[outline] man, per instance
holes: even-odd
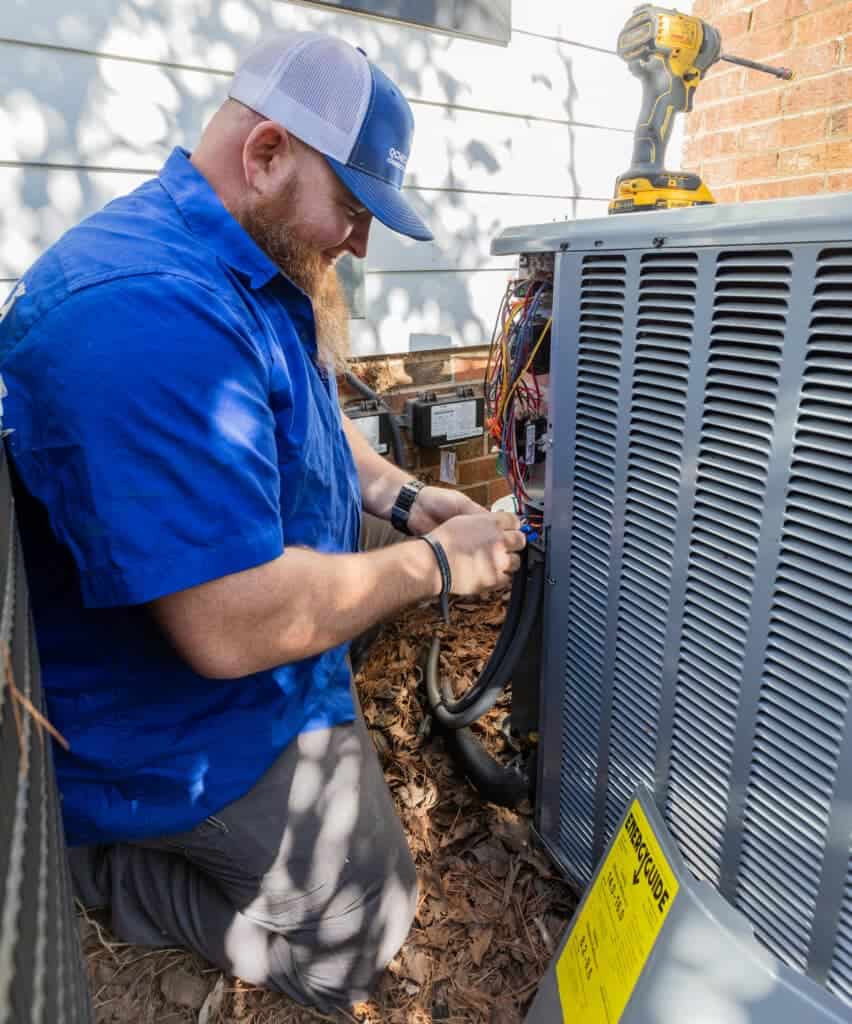
[[[348,642],[405,606],[447,590],[472,594],[498,585],[517,569],[524,540],[514,516],[489,514],[459,494],[417,485],[374,453],[339,411],[332,369],[343,357],[348,319],[333,267],[343,252],[365,257],[372,216],[414,239],[432,237],[400,193],[413,127],[408,104],[381,71],[343,41],[296,32],[261,46],[247,57],[192,156],[176,149],[157,178],[72,229],[30,269],[0,313],[0,357],[8,391],[6,422],[50,718],[71,745],[55,757],[75,883],[84,902],[110,904],[114,928],[127,942],[187,945],[224,969],[323,1009],[362,997],[408,933],[417,897],[413,863],[350,687]],[[361,507],[420,539],[358,553]]]

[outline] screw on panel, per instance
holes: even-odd
[[[546,581],[548,585],[554,586],[557,582],[556,578],[551,575],[546,577]]]
[[[566,241],[564,241],[559,244],[560,251],[565,251],[570,248],[570,242]]]
[[[662,236],[657,236],[652,239],[652,244],[654,248],[658,248],[662,247],[665,243],[666,239]]]

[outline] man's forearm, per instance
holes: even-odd
[[[348,417],[344,415],[343,420],[344,427],[358,472],[362,495],[362,500],[365,510],[384,519],[389,519],[392,507],[402,485],[411,479],[411,475],[388,461],[374,450]]]
[[[349,640],[412,603],[432,596],[440,590],[440,575],[432,552],[426,544],[414,541],[363,554],[324,554],[301,548],[291,548],[272,562],[168,596],[154,603],[154,614],[184,658],[199,674],[212,678],[236,678],[315,655]]]

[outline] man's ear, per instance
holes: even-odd
[[[265,195],[276,195],[280,193],[293,174],[295,162],[295,150],[293,138],[284,127],[273,121],[266,120],[258,123],[249,134],[243,146],[243,168],[247,184],[252,191]]]

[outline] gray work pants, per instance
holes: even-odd
[[[353,723],[298,736],[248,794],[186,833],[108,846],[71,848],[69,857],[77,895],[85,905],[110,905],[114,932],[125,941],[145,946],[186,946],[225,971],[324,1011],[365,998],[377,977],[402,945],[414,916],[417,893],[415,868],[361,712]],[[361,536],[365,549],[393,538],[374,522],[368,524],[373,536]]]

